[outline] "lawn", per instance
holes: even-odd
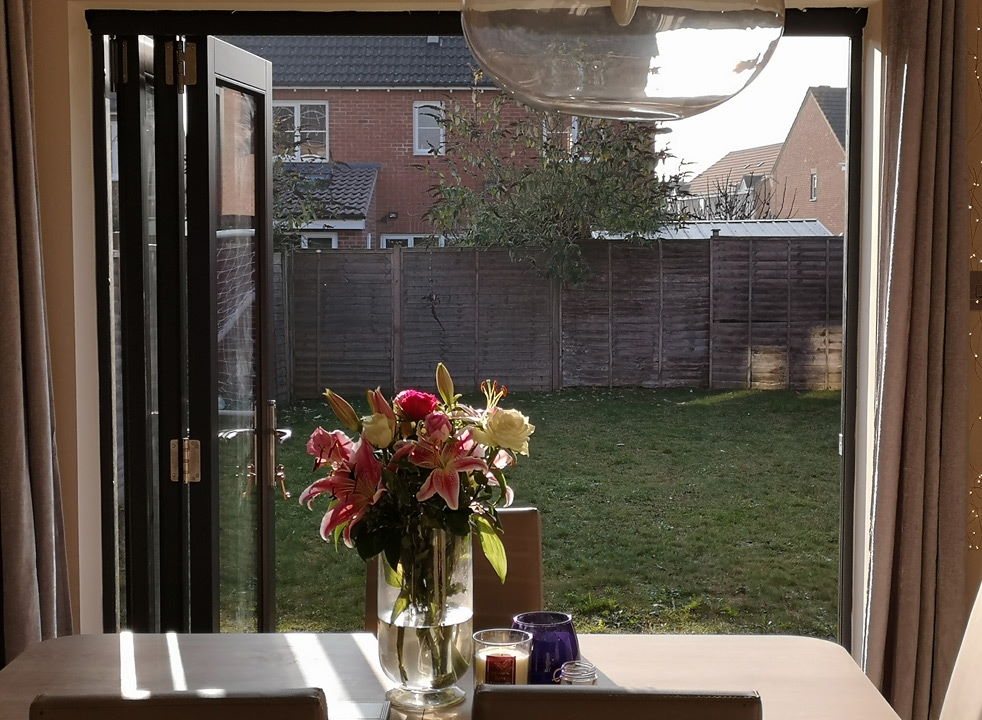
[[[509,476],[519,504],[539,507],[543,518],[546,607],[574,613],[579,631],[655,632],[790,633],[831,638],[836,632],[839,482],[837,447],[839,400],[838,392],[658,390],[570,390],[553,393],[513,393],[505,404],[522,409],[536,426],[530,453]],[[364,566],[355,552],[325,544],[316,532],[324,504],[310,512],[295,501],[301,490],[315,478],[302,444],[317,424],[329,429],[337,426],[325,402],[298,403],[281,413],[281,424],[293,428],[295,435],[280,451],[294,499],[276,503],[278,629],[283,630],[347,630],[362,627]]]

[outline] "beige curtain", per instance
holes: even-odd
[[[3,0],[0,9],[0,237],[0,451],[0,609],[2,616],[0,664],[7,662],[32,643],[72,631],[59,483],[55,453],[49,358],[44,304],[33,129],[33,109],[29,70],[30,42],[30,0]]]
[[[880,325],[871,566],[866,613],[866,670],[904,720],[937,718],[965,622],[965,581],[967,444],[968,310],[968,168],[963,158],[967,142],[964,93],[969,72],[964,32],[967,26],[964,0],[890,0],[885,5],[886,86],[884,168],[884,245]]]

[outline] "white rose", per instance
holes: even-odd
[[[528,455],[528,444],[529,436],[534,432],[535,427],[529,423],[528,417],[513,409],[504,409],[496,408],[487,420],[485,430],[475,432],[476,438],[480,443],[508,449],[523,455]]]
[[[371,445],[377,448],[383,448],[388,446],[392,441],[394,437],[395,427],[395,421],[380,412],[362,418],[362,428],[361,433],[363,438],[367,440]]]

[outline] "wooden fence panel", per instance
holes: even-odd
[[[392,334],[392,282],[391,264],[388,257],[369,250],[354,250],[341,253],[295,253],[293,265],[292,317],[294,344],[294,396],[305,398],[317,397],[326,387],[346,392],[372,387],[391,378]]]
[[[562,293],[562,336],[561,353],[563,386],[568,387],[606,387],[611,384],[610,361],[610,269],[607,243],[597,241],[583,244],[583,257],[590,269],[587,278],[574,288],[565,288]]]
[[[527,265],[511,261],[505,250],[475,252],[478,299],[477,343],[475,388],[483,379],[495,379],[513,389],[548,390],[553,388],[554,325],[552,308],[554,301],[551,282],[543,278]]]
[[[597,241],[583,246],[590,273],[584,284],[560,291],[526,265],[511,262],[505,251],[458,248],[433,249],[351,250],[297,254],[289,264],[288,304],[275,312],[278,323],[289,323],[288,340],[277,349],[277,359],[292,345],[292,396],[298,398],[317,397],[326,386],[349,392],[379,385],[388,390],[412,386],[432,389],[434,365],[442,360],[463,388],[474,388],[484,378],[495,378],[517,390],[607,386],[758,388],[838,388],[841,384],[842,238],[715,238],[707,241],[661,240],[649,248]]]
[[[720,388],[747,388],[750,381],[750,312],[753,292],[749,282],[751,267],[751,252],[749,242],[744,239],[710,239],[712,255],[712,270],[710,283],[712,294],[712,341],[711,356],[712,374],[709,386]]]
[[[708,243],[682,240],[660,242],[662,301],[662,337],[660,386],[706,387],[709,381],[710,355],[710,285],[708,281],[710,256]]]
[[[441,360],[465,388],[477,374],[477,338],[479,331],[477,303],[476,256],[474,251],[459,249],[433,249],[409,251],[398,248],[385,254],[401,259],[402,269],[401,293],[402,311],[401,335],[399,361],[394,383],[397,388],[414,387],[430,391],[434,389],[434,369]]]
[[[661,269],[657,250],[630,245],[610,245],[611,261],[611,343],[610,348],[612,385],[620,386],[657,387],[660,381],[662,316]]]

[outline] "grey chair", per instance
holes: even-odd
[[[540,514],[536,508],[506,508],[498,511],[504,533],[502,538],[508,559],[506,582],[502,584],[475,539],[472,549],[474,557],[474,613],[473,624],[474,630],[496,627],[510,627],[513,616],[521,612],[543,609],[542,534]],[[377,633],[377,563],[374,559],[367,564],[365,604],[365,629]]]
[[[586,686],[498,685],[477,685],[474,696],[472,720],[551,720],[594,720],[599,717],[647,720],[762,720],[762,703],[757,692],[661,691]]]
[[[277,690],[248,692],[230,692],[220,696],[200,694],[194,691],[151,693],[147,698],[133,699],[118,694],[43,694],[36,697],[30,707],[30,720],[270,720],[327,720],[326,698],[321,688],[298,688]]]

